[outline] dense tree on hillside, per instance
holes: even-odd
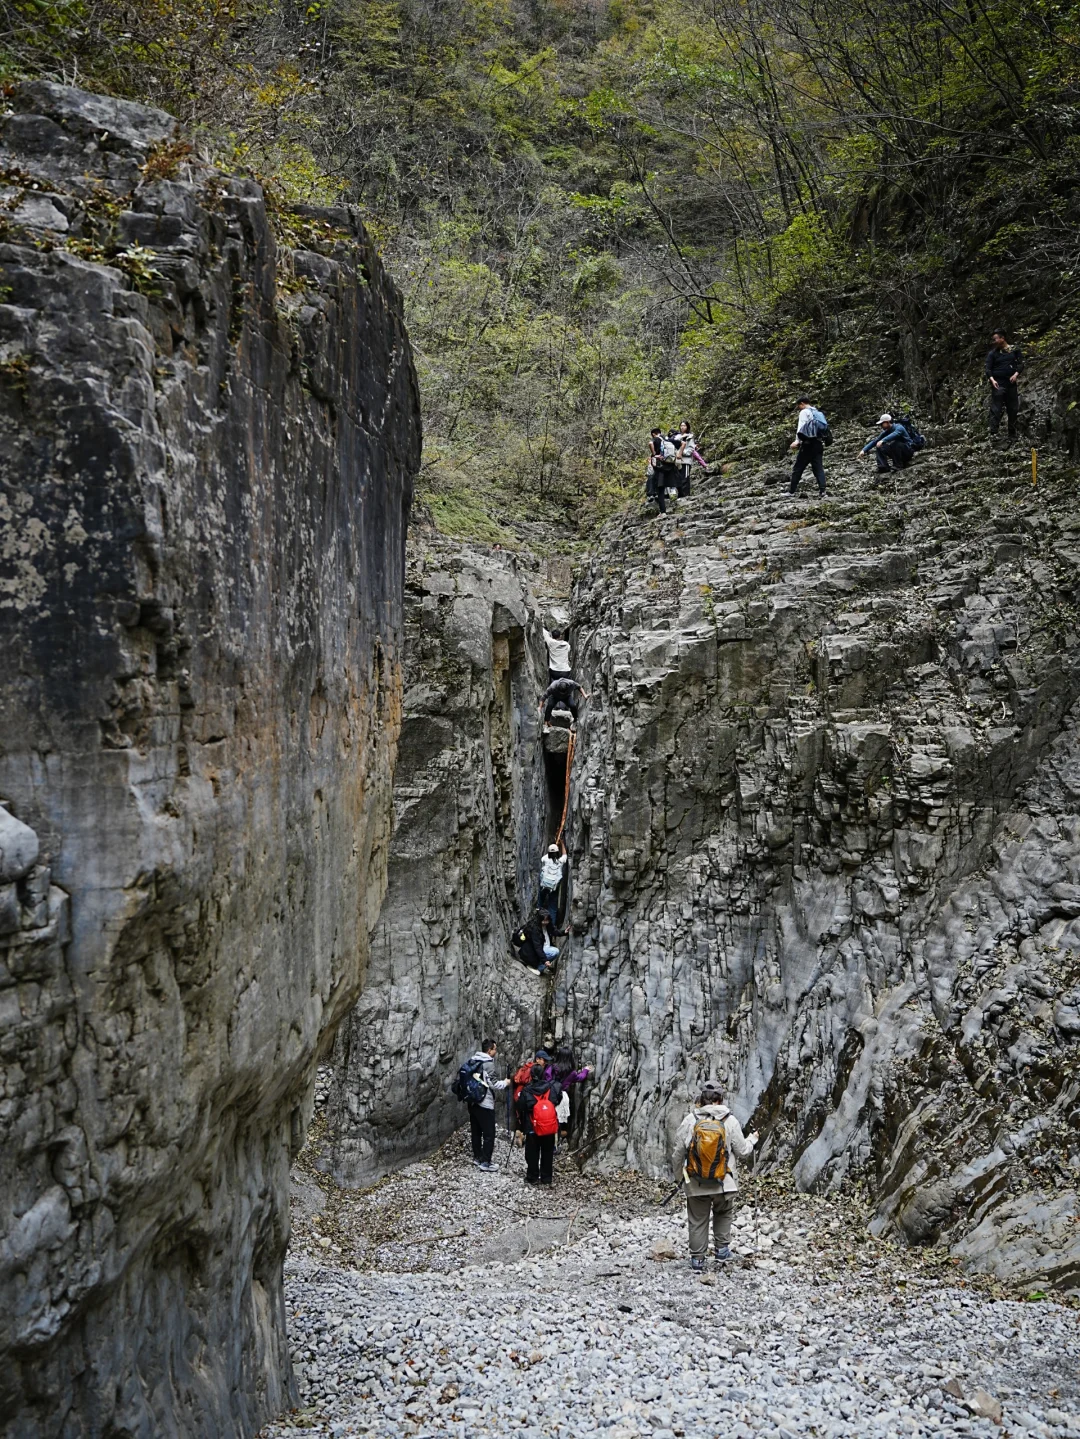
[[[785,409],[794,387],[812,383],[832,407],[852,407],[887,388],[941,415],[971,394],[972,363],[989,322],[1019,325],[1063,383],[1041,413],[1074,445],[1068,384],[1080,257],[1080,23],[1075,6],[1050,0],[914,0],[902,8],[876,0],[469,0],[450,6],[430,0],[11,0],[0,48],[5,77],[42,73],[162,104],[196,126],[217,160],[257,171],[284,197],[359,203],[402,286],[419,360],[427,435],[422,493],[446,526],[496,537],[531,517],[556,518],[555,534],[577,530],[639,484],[641,436],[649,421],[703,408],[714,445],[733,445]]]

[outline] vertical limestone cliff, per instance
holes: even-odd
[[[558,1027],[594,1049],[599,1079],[587,1092],[582,1157],[666,1174],[673,1126],[704,1077],[721,1077],[744,1118],[757,1112],[765,1161],[792,1165],[800,1185],[827,1189],[858,1178],[877,1199],[876,1230],[943,1244],[984,1269],[1068,1287],[1080,1284],[1077,1180],[1080,1175],[1080,731],[1080,526],[1069,476],[1035,492],[1021,463],[940,437],[914,468],[876,492],[843,460],[830,466],[839,497],[820,506],[786,500],[773,473],[744,466],[660,522],[630,516],[612,525],[577,587],[576,612],[583,677],[594,695],[583,730],[574,804],[575,942],[555,988]]]
[[[534,902],[547,805],[536,701],[546,682],[546,653],[534,602],[515,560],[504,554],[418,535],[410,541],[406,584],[404,717],[394,787],[395,819],[388,890],[373,938],[368,986],[336,1043],[324,1164],[342,1184],[361,1185],[437,1146],[463,1118],[462,1106],[446,1093],[449,1079],[467,1048],[489,1035],[498,1038],[510,1060],[535,1043],[548,984],[513,958],[509,945],[510,928]]]
[[[43,83],[17,90],[0,115],[0,1226],[0,1414],[17,1439],[75,1436],[249,1435],[291,1396],[281,1285],[289,1160],[304,1135],[312,1069],[359,990],[385,880],[393,760],[401,713],[400,638],[406,520],[419,449],[417,391],[398,300],[360,226],[346,210],[268,210],[260,187],[201,166],[165,114]]]

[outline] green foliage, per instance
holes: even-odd
[[[281,240],[294,247],[334,242],[292,212],[291,203],[357,203],[403,293],[420,376],[426,439],[420,491],[441,526],[495,543],[533,534],[538,519],[557,535],[583,531],[640,490],[647,428],[690,413],[714,453],[782,452],[796,391],[809,385],[831,411],[851,411],[902,392],[929,409],[953,409],[969,388],[987,323],[1006,323],[1037,339],[1064,375],[1075,362],[1080,239],[1080,11],[1057,0],[975,0],[961,10],[947,0],[836,0],[825,8],[791,0],[529,0],[276,0],[11,0],[0,36],[0,69],[7,80],[42,72],[166,106],[201,126],[201,146],[265,179]],[[148,160],[148,174],[175,175],[185,157],[165,152]]]

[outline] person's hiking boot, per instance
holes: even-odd
[[[725,1245],[716,1250],[715,1257],[718,1264],[724,1263],[732,1258],[732,1254],[729,1246]]]
[[[499,1166],[489,1161],[488,1162],[478,1161],[478,1168],[485,1172],[498,1172]]]
[[[699,1273],[704,1272],[706,1265],[704,1257],[700,1256],[694,1256],[690,1259],[692,1272]]]

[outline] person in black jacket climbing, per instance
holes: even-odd
[[[538,707],[543,710],[544,722],[548,722],[554,708],[566,708],[576,722],[578,710],[578,693],[584,701],[589,699],[589,694],[579,682],[570,678],[560,678],[550,682],[540,699]]]
[[[551,964],[551,958],[545,952],[548,939],[548,916],[538,909],[533,915],[514,930],[511,935],[511,944],[516,956],[523,964],[541,974],[546,973]]]
[[[1019,348],[1009,344],[1005,331],[1000,329],[993,331],[991,349],[985,359],[984,372],[990,383],[990,434],[993,439],[999,430],[1003,408],[1007,415],[1007,432],[1010,439],[1016,438],[1019,401],[1018,382],[1023,369],[1023,357]]]
[[[519,1092],[517,1103],[518,1126],[525,1133],[526,1183],[551,1185],[553,1181],[553,1161],[558,1128],[557,1107],[562,1097],[562,1087],[557,1080],[547,1080],[544,1064],[533,1065],[531,1081]]]

